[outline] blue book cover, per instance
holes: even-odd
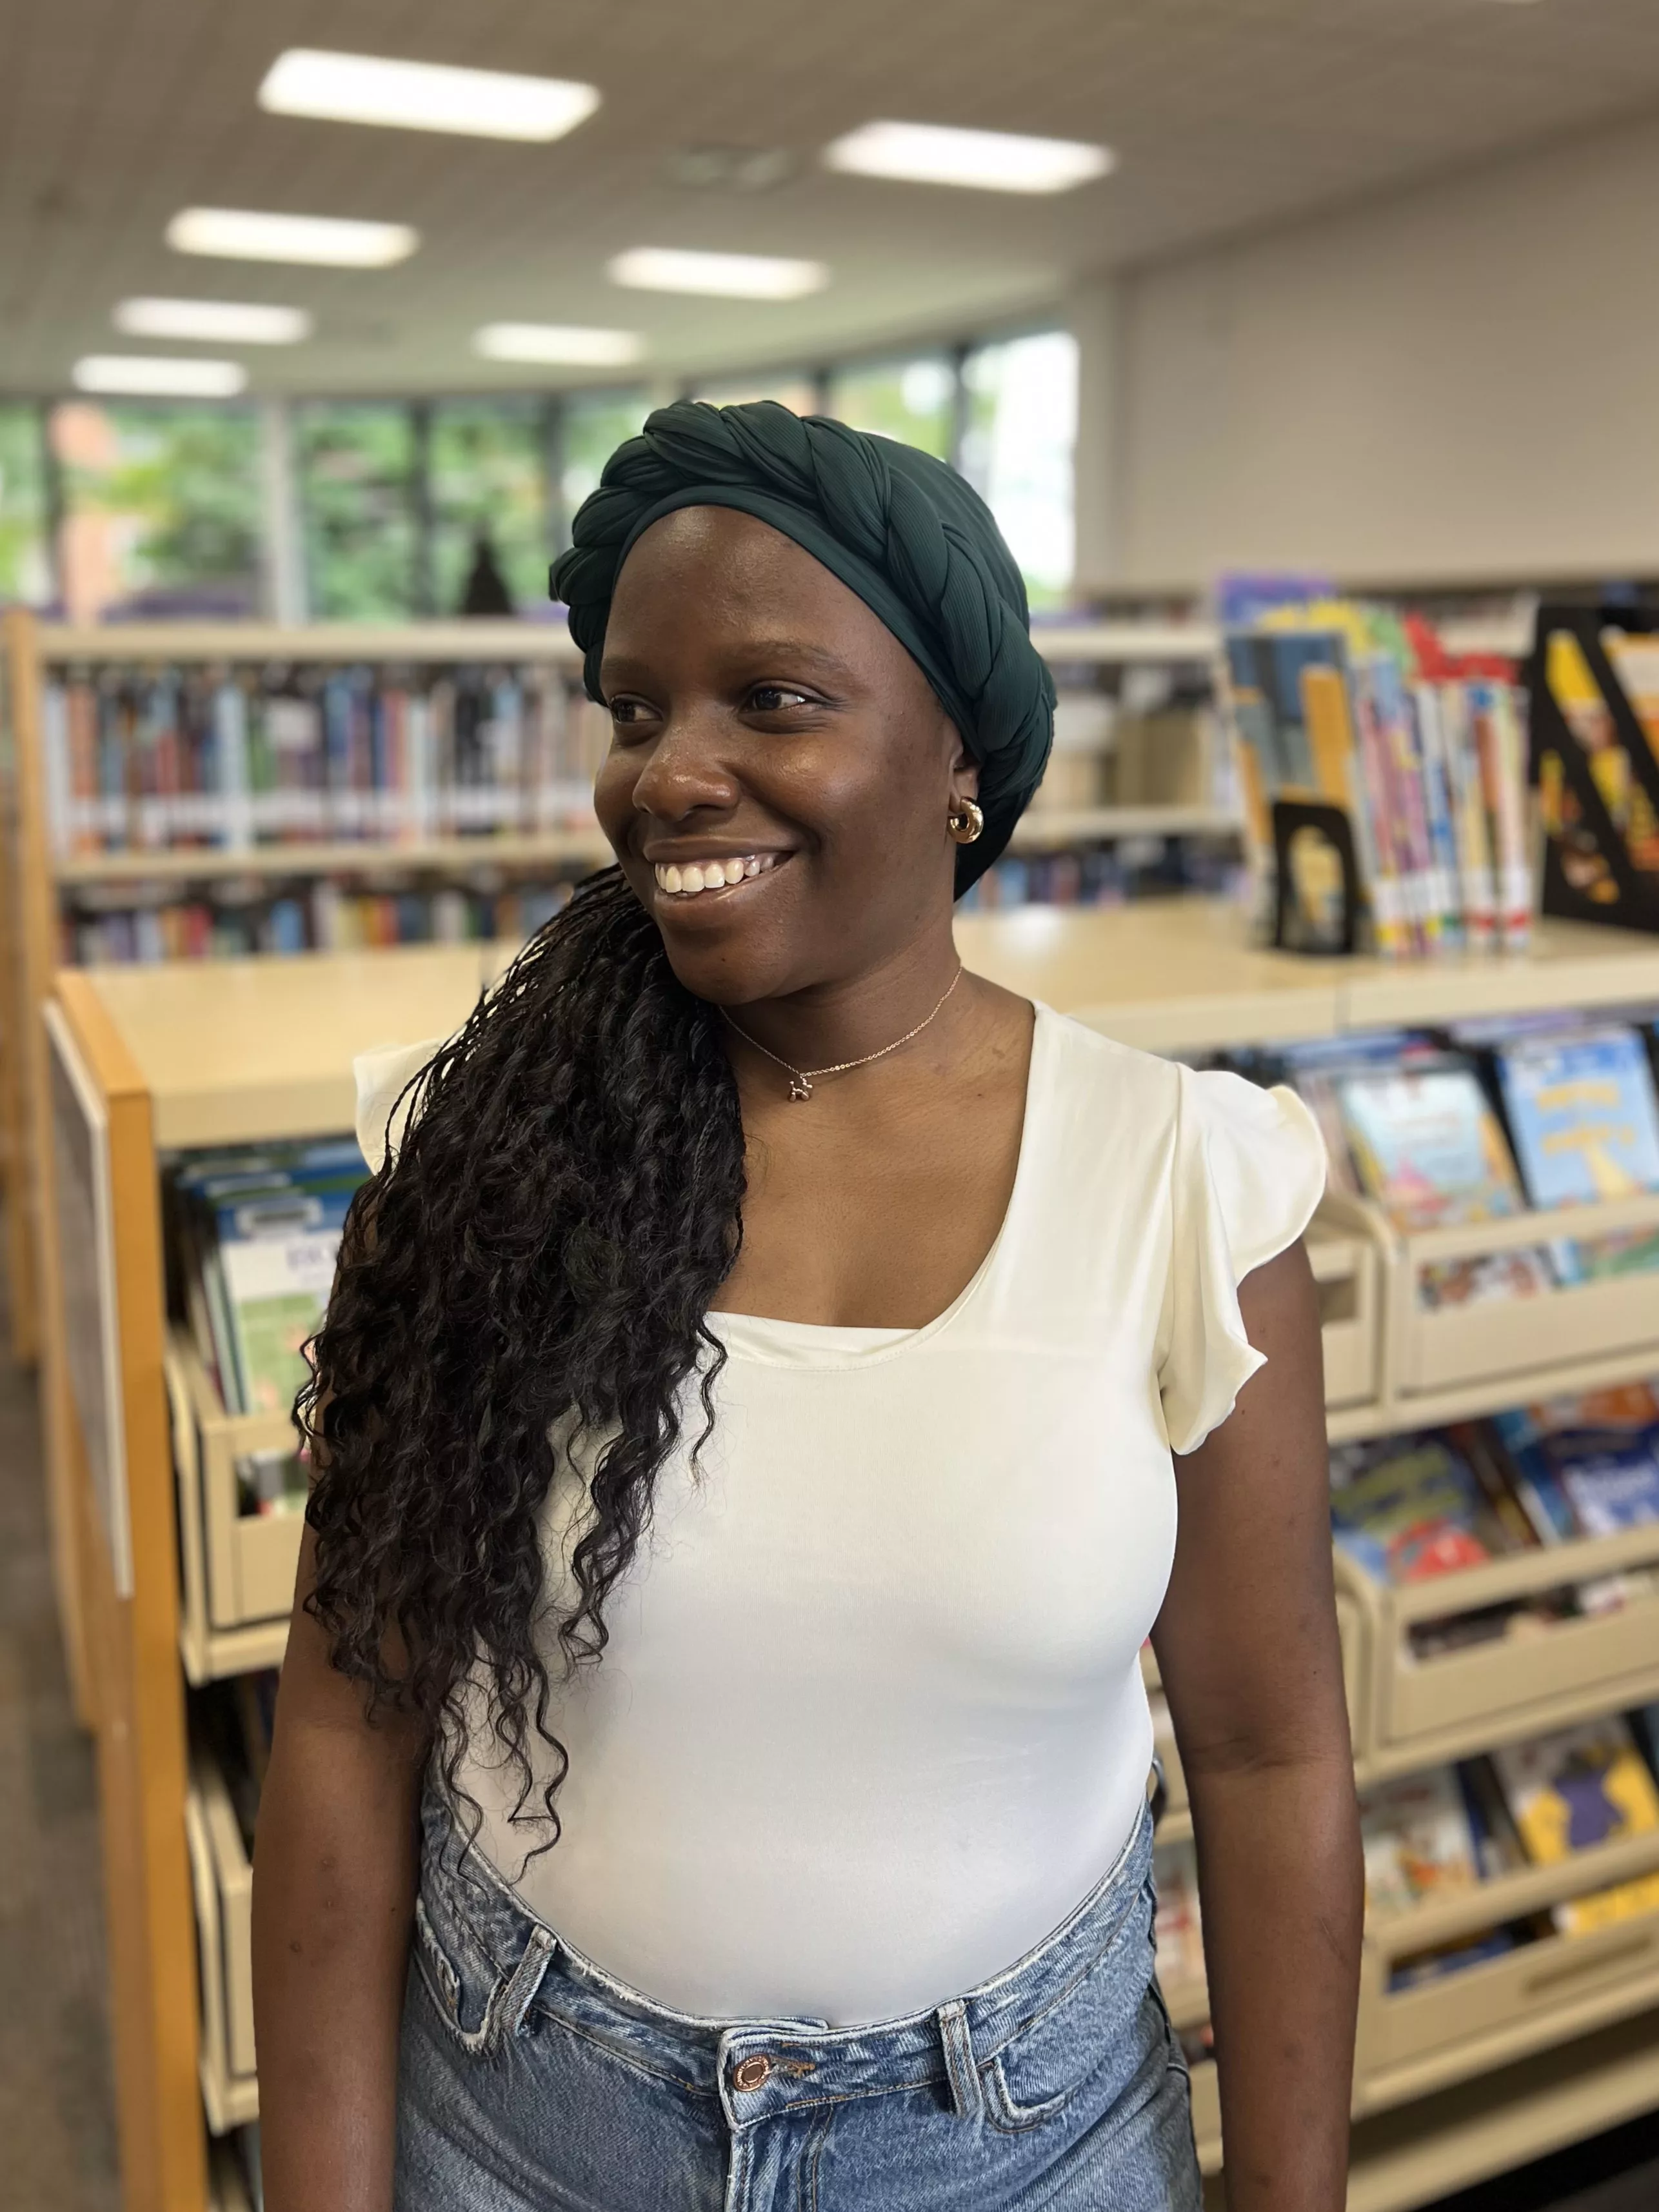
[[[1530,1199],[1538,1206],[1589,1203],[1659,1188],[1659,1113],[1645,1047],[1632,1029],[1607,1029],[1564,1036],[1518,1039],[1497,1054],[1498,1075],[1519,1166]]]

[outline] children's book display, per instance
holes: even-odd
[[[1390,1031],[1288,1045],[1276,1052],[1235,1055],[1235,1066],[1260,1079],[1290,1081],[1314,1112],[1325,1139],[1333,1187],[1373,1200],[1404,1234],[1659,1191],[1659,1097],[1653,1069],[1659,1036],[1650,1009],[1621,1019],[1560,1015],[1462,1024],[1443,1033]],[[1419,1302],[1429,1308],[1519,1295],[1659,1267],[1659,1231],[1641,1230],[1577,1238],[1549,1237],[1543,1221],[1540,1243],[1423,1266],[1416,1285]]]
[[[1253,845],[1271,872],[1276,941],[1297,951],[1350,950],[1354,919],[1344,908],[1352,889],[1364,905],[1372,948],[1391,958],[1462,950],[1520,951],[1528,942],[1534,896],[1526,830],[1528,761],[1524,703],[1506,660],[1450,659],[1425,623],[1342,599],[1313,598],[1301,604],[1272,605],[1224,630],[1225,690]],[[1352,849],[1358,882],[1349,885],[1345,855]]]
[[[1547,913],[1650,929],[1659,928],[1659,641],[1653,608],[1544,605],[1538,610],[1534,650],[1529,664],[1530,726],[1545,846],[1541,905]]]

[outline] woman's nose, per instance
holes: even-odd
[[[665,724],[636,779],[634,793],[635,808],[665,821],[679,820],[702,808],[731,808],[738,796],[737,780],[722,759],[714,730],[696,713],[672,715]]]

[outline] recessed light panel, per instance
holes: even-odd
[[[281,55],[260,85],[258,101],[268,112],[360,124],[544,143],[561,137],[592,114],[601,102],[598,89],[587,84],[559,79],[309,49],[291,49]]]
[[[487,325],[475,333],[474,349],[484,358],[512,362],[610,367],[628,365],[639,360],[643,347],[639,334],[625,331],[589,327],[511,322]]]
[[[119,302],[113,312],[113,325],[125,333],[144,337],[235,344],[290,344],[302,342],[312,335],[313,319],[305,310],[276,305],[155,298],[136,298]]]
[[[180,211],[167,226],[167,243],[179,252],[216,257],[331,266],[379,267],[404,261],[419,246],[418,234],[408,226],[359,220],[196,207]]]
[[[630,288],[707,295],[764,300],[793,300],[823,289],[830,281],[829,268],[818,262],[755,255],[641,246],[621,254],[610,262],[608,272],[613,282]]]
[[[1115,155],[1104,146],[1044,137],[896,121],[874,121],[832,143],[824,151],[825,165],[840,171],[896,180],[1032,194],[1061,192],[1106,174],[1115,165]]]
[[[240,392],[246,386],[246,371],[237,362],[196,358],[95,356],[84,357],[74,364],[72,379],[78,390],[93,394],[194,398],[223,398]]]

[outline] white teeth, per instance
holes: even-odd
[[[655,864],[653,871],[658,890],[671,896],[690,896],[708,889],[730,887],[773,870],[779,856],[774,854],[762,854],[684,865]]]

